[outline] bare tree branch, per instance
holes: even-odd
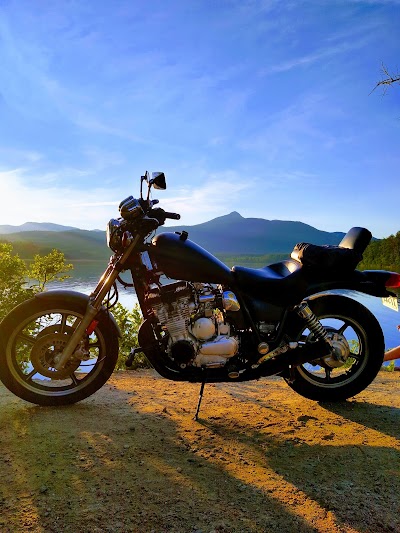
[[[394,84],[399,83],[400,83],[400,73],[393,74],[389,73],[389,72],[386,66],[382,63],[381,71],[382,71],[384,78],[376,84],[373,90],[372,90],[370,94],[376,90],[379,86],[383,86],[384,90],[384,95],[386,92],[388,87]]]

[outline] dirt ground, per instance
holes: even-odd
[[[0,532],[17,532],[203,532],[400,532],[400,372],[382,373],[367,390],[344,404],[320,404],[304,399],[295,393],[278,377],[251,383],[207,385],[199,421],[192,420],[200,386],[166,381],[151,371],[117,373],[103,389],[83,402],[64,408],[47,408],[30,405],[15,397],[0,384]]]

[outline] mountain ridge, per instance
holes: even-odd
[[[236,211],[232,212],[202,223],[190,226],[186,225],[177,225],[169,227],[160,227],[157,233],[180,231],[187,231],[190,239],[214,254],[249,255],[259,255],[281,253],[289,253],[297,242],[311,242],[315,244],[337,245],[345,234],[341,232],[326,232],[299,221],[270,220],[259,218],[245,218]],[[97,230],[82,230],[78,228],[49,223],[38,223],[30,222],[19,226],[0,226],[0,240],[14,243],[15,248],[23,249],[29,246],[32,253],[46,253],[53,248],[57,248],[64,252],[67,259],[72,260],[103,260],[109,257],[110,252],[106,245],[105,232]],[[14,231],[5,231],[11,227]],[[26,229],[31,227],[40,229]]]
[[[0,233],[1,235],[17,233],[29,231],[46,231],[59,232],[72,230],[79,229],[72,226],[66,226],[58,224],[47,222],[26,222],[23,224],[18,226],[12,225],[0,225]]]
[[[317,244],[337,245],[346,233],[340,232],[328,232],[320,230],[300,221],[269,220],[260,218],[245,218],[235,211],[228,214],[197,225],[189,226],[183,226],[162,227],[158,229],[159,234],[170,231],[188,231],[190,239],[205,248],[212,253],[235,254],[265,254],[290,252],[297,242],[310,242]]]

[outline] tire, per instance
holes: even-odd
[[[87,339],[89,343],[88,360],[77,360],[70,364],[68,371],[57,371],[51,364],[54,354],[60,353],[68,338],[74,330],[74,320],[81,319],[86,310],[87,300],[66,301],[63,297],[49,301],[39,298],[34,298],[21,304],[8,314],[0,325],[0,379],[9,390],[24,400],[40,405],[49,406],[57,406],[71,404],[86,398],[102,387],[112,374],[118,358],[118,335],[105,314],[96,316],[99,321],[93,332]]]
[[[299,394],[307,398],[323,402],[331,402],[342,401],[359,393],[367,387],[374,379],[382,366],[384,354],[384,338],[381,327],[375,317],[362,305],[356,301],[343,296],[333,295],[322,295],[308,301],[309,306],[330,334],[339,333],[343,340],[341,344],[343,350],[347,341],[347,348],[350,352],[344,365],[333,368],[323,359],[295,367],[291,380],[286,380],[290,387]],[[313,342],[313,335],[297,322],[297,326],[289,334],[292,339],[303,342]]]

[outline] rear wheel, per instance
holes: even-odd
[[[294,369],[292,380],[287,380],[290,387],[303,396],[310,399],[321,401],[341,401],[357,394],[366,388],[374,379],[382,366],[384,354],[384,338],[380,325],[376,319],[363,305],[349,298],[335,295],[325,295],[309,300],[308,304],[327,331],[335,350],[335,356],[326,356],[312,362],[300,365]],[[297,326],[290,333],[291,338],[303,343],[310,343],[315,342],[314,335],[306,328]]]
[[[0,378],[9,390],[24,400],[41,405],[62,405],[74,403],[88,397],[96,391],[108,380],[116,365],[118,354],[118,339],[114,328],[110,327],[107,316],[102,316],[93,332],[85,337],[75,351],[74,356],[65,368],[57,370],[55,365],[68,340],[85,313],[87,300],[66,303],[62,298],[50,302],[35,298],[18,306],[4,319],[0,326],[1,347],[0,356]]]

